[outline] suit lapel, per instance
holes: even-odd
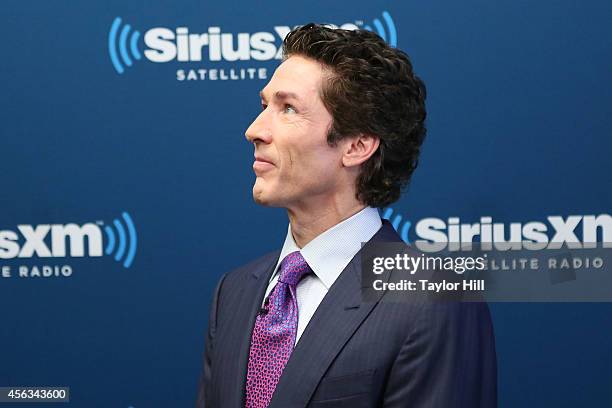
[[[361,252],[358,252],[340,275],[328,292],[314,314],[297,344],[284,370],[269,407],[273,408],[302,407],[306,406],[318,384],[332,362],[363,321],[369,314],[382,296],[382,291],[373,302],[367,303],[362,302],[361,287]],[[366,245],[379,241],[401,241],[389,223],[385,221],[379,231]],[[388,274],[382,274],[381,279],[388,281]]]
[[[235,321],[231,326],[232,330],[227,339],[237,339],[238,343],[238,348],[233,350],[227,358],[238,360],[232,378],[235,385],[231,396],[225,396],[229,399],[223,402],[223,406],[241,408],[245,407],[245,387],[251,336],[252,331],[257,314],[260,310],[262,301],[271,276],[278,261],[279,253],[272,257],[272,263],[262,265],[262,266],[251,273],[244,285],[240,295],[242,299],[234,314]],[[227,364],[227,362],[221,362],[221,364]]]

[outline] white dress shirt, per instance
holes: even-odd
[[[359,212],[322,233],[300,249],[295,242],[289,225],[287,235],[274,272],[268,285],[264,299],[266,299],[278,281],[280,263],[290,252],[299,251],[314,273],[306,275],[297,285],[296,292],[298,307],[298,323],[296,339],[296,344],[318,307],[330,288],[344,269],[361,248],[362,244],[370,240],[375,233],[380,229],[382,222],[377,209],[371,207],[367,207]]]

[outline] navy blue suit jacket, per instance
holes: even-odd
[[[269,408],[342,407],[484,408],[496,407],[496,358],[493,332],[488,306],[484,303],[438,302],[384,302],[382,291],[377,301],[364,303],[361,294],[360,257],[359,252],[341,274],[322,301],[298,342],[284,370]],[[279,256],[279,251],[265,256],[222,277],[215,291],[211,307],[204,357],[204,365],[198,392],[197,406],[209,408],[244,408],[246,371],[252,330],[269,281]],[[383,220],[383,225],[370,242],[402,242],[389,222]]]

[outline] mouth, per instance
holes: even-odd
[[[258,175],[275,167],[274,163],[270,160],[261,156],[257,155],[255,155],[255,160],[253,164],[253,168],[256,174],[257,175]]]
[[[275,164],[272,161],[261,156],[255,155],[255,160],[256,162],[267,163],[273,165]]]

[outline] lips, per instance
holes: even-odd
[[[255,153],[255,160],[253,164],[253,169],[255,173],[258,177],[263,175],[266,172],[271,170],[275,168],[274,163],[269,159],[265,157]]]
[[[262,156],[256,155],[255,156],[255,160],[259,162],[269,163],[270,164],[274,165],[273,161]]]

